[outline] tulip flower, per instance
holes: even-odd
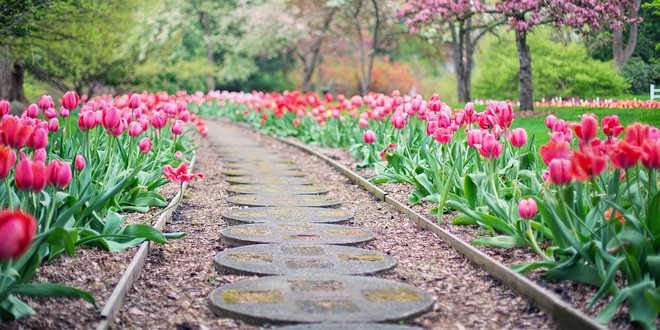
[[[176,135],[180,135],[183,133],[184,127],[185,125],[183,121],[179,120],[177,120],[172,126],[171,130],[173,135],[178,136]]]
[[[43,162],[45,163],[47,156],[47,154],[46,149],[36,149],[33,156],[33,161],[38,161]]]
[[[607,116],[603,118],[601,122],[602,126],[602,130],[605,135],[609,138],[618,136],[625,128],[620,124],[619,117],[615,115],[610,115],[612,116]]]
[[[30,215],[19,210],[4,210],[0,212],[0,237],[3,237],[0,241],[0,261],[6,261],[16,259],[22,256],[28,249],[36,232],[37,226],[36,220]]]
[[[15,163],[16,159],[16,154],[11,147],[0,144],[0,179],[5,179],[9,174]]]
[[[133,94],[129,97],[128,106],[128,107],[132,109],[136,109],[139,108],[142,103],[140,96],[137,94]]]
[[[180,183],[189,182],[196,178],[203,178],[203,175],[200,173],[189,173],[187,167],[187,162],[182,162],[179,167],[175,169],[169,165],[165,165],[163,169],[163,173],[166,178],[172,181]]]
[[[524,199],[520,200],[518,207],[518,211],[521,218],[528,220],[533,219],[536,215],[538,211],[538,207],[535,200],[532,198],[527,198],[529,199]]]
[[[527,143],[528,137],[526,132],[525,129],[521,128],[516,128],[511,131],[510,141],[513,146],[516,147],[522,147]]]
[[[554,130],[555,124],[557,120],[556,116],[552,115],[548,115],[545,120],[545,124],[548,129],[553,130]]]
[[[64,107],[61,107],[60,110],[60,116],[64,118],[69,117],[70,113],[70,110]]]
[[[153,144],[151,140],[147,137],[144,137],[139,143],[139,148],[142,153],[145,154],[151,150],[153,146]]]
[[[39,113],[39,109],[37,105],[35,104],[30,104],[26,110],[25,109],[24,115],[31,118],[35,118],[38,117]]]
[[[33,128],[29,126],[24,124],[18,117],[12,116],[5,116],[0,124],[0,143],[12,146],[14,148],[19,149],[23,147],[31,136]]]
[[[605,219],[609,221],[612,219],[617,220],[621,225],[625,225],[626,221],[625,218],[621,212],[617,210],[613,212],[613,210],[614,209],[610,208],[604,214]],[[614,218],[612,218],[613,214],[614,212]]]
[[[555,158],[550,161],[548,173],[549,173],[549,181],[557,185],[567,185],[572,181],[572,177],[570,173],[571,165],[571,161],[567,159],[561,158]]]
[[[54,104],[51,96],[47,95],[42,95],[38,103],[39,108],[44,111],[50,108],[54,108],[55,104]]]
[[[71,110],[75,109],[78,105],[79,100],[79,96],[76,92],[72,91],[68,91],[63,95],[62,100],[61,102],[64,109]]]
[[[163,128],[167,123],[167,117],[164,111],[161,110],[153,113],[150,120],[151,123],[154,128],[159,129]]]
[[[78,171],[83,171],[86,166],[86,162],[83,156],[79,154],[77,155],[76,155],[74,163],[74,169]]]
[[[607,158],[597,154],[591,150],[583,151],[574,151],[571,158],[571,176],[579,181],[585,181],[599,174],[604,171],[607,165]]]
[[[467,132],[467,140],[468,146],[476,148],[478,146],[476,145],[481,145],[485,132],[481,130],[476,129],[472,129]]]
[[[70,183],[72,179],[72,173],[71,168],[69,164],[63,161],[59,160],[52,160],[48,165],[46,169],[47,184],[51,186],[56,187],[62,189],[66,187]]]
[[[47,108],[44,112],[45,117],[49,119],[54,118],[58,116],[58,112],[53,108]]]
[[[48,123],[48,129],[50,132],[54,132],[58,131],[60,127],[58,118],[51,118]]]
[[[2,117],[6,115],[10,112],[10,104],[6,99],[2,99],[1,101],[0,99],[0,117]]]
[[[93,128],[96,127],[97,123],[96,115],[94,111],[83,111],[79,114],[78,123],[78,127],[82,130],[88,130]]]
[[[645,124],[635,123],[627,127],[625,140],[630,143],[636,146],[642,146],[644,142],[650,139],[650,126]]]
[[[33,131],[30,137],[27,142],[28,146],[34,149],[40,149],[45,148],[48,144],[48,133],[46,129],[40,127],[36,127]]]
[[[490,133],[486,133],[483,137],[482,143],[477,147],[481,155],[485,158],[490,159],[494,159],[499,157],[502,151],[502,146],[496,139],[494,134]]]
[[[642,155],[642,149],[639,147],[633,145],[624,140],[617,143],[614,147],[610,149],[609,156],[611,160],[615,167],[622,169],[626,169],[636,165]]]
[[[436,140],[437,141],[441,144],[448,144],[451,140],[453,136],[453,132],[451,129],[443,128],[440,128],[436,129],[433,135]]]
[[[121,124],[121,113],[117,108],[113,107],[109,107],[102,110],[102,118],[101,123],[108,132],[111,132]]]
[[[643,166],[649,169],[660,169],[660,141],[656,140],[648,140],[643,143],[642,148],[641,162]]]
[[[19,189],[37,192],[42,191],[46,184],[46,166],[44,162],[40,161],[33,161],[27,158],[23,152],[21,152],[21,161],[16,165],[15,178],[16,185]]]
[[[545,164],[549,165],[552,160],[557,158],[564,159],[568,159],[570,155],[570,145],[566,142],[555,141],[551,141],[546,144],[540,147],[539,152]]]
[[[139,122],[134,121],[130,123],[128,128],[129,134],[132,137],[136,137],[143,133],[142,127]]]
[[[376,141],[376,137],[374,132],[371,130],[367,130],[363,135],[364,142],[367,144],[372,144]]]
[[[572,127],[575,133],[581,141],[587,143],[595,137],[597,133],[598,127],[598,121],[596,116],[591,114],[586,114],[581,117],[581,124],[573,124]]]

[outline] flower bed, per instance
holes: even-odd
[[[480,226],[481,235],[471,244],[507,249],[524,248],[537,256],[512,268],[522,273],[542,271],[544,280],[579,282],[596,288],[589,306],[601,304],[603,296],[611,299],[596,317],[601,322],[609,322],[623,304],[628,311],[630,320],[644,327],[655,328],[660,302],[660,293],[656,281],[660,279],[658,250],[660,234],[655,219],[660,218],[660,197],[657,171],[660,167],[660,130],[640,123],[623,128],[614,115],[602,119],[604,140],[597,137],[598,119],[591,115],[583,115],[579,123],[573,123],[551,116],[545,121],[552,140],[537,151],[529,141],[525,130],[511,128],[515,114],[509,102],[491,102],[483,113],[476,112],[470,103],[463,109],[453,110],[436,97],[426,100],[419,97],[374,94],[349,98],[327,95],[323,101],[317,95],[300,93],[268,94],[255,92],[251,94],[211,93],[207,100],[219,103],[221,111],[212,105],[202,107],[202,113],[214,113],[239,121],[246,121],[265,132],[281,136],[293,136],[306,143],[349,149],[353,157],[359,160],[358,168],[373,167],[376,175],[371,180],[377,183],[406,183],[414,187],[408,197],[409,204],[432,203],[431,213],[439,216],[448,212],[461,211],[452,222],[457,225]],[[617,138],[625,131],[625,139]]]
[[[63,254],[72,255],[79,246],[87,246],[109,251],[122,251],[136,246],[146,240],[163,243],[170,239],[182,237],[182,233],[165,234],[150,225],[151,217],[126,224],[128,212],[147,212],[154,207],[165,207],[167,202],[157,189],[171,180],[181,184],[195,176],[187,173],[185,159],[191,156],[192,145],[185,127],[187,123],[193,124],[203,136],[206,132],[205,124],[187,110],[188,102],[197,99],[184,93],[173,96],[166,93],[99,97],[82,102],[75,92],[67,92],[59,102],[61,106],[58,112],[51,96],[43,96],[38,103],[30,105],[20,117],[9,114],[9,103],[0,100],[0,151],[1,175],[5,182],[5,188],[0,197],[3,207],[0,225],[3,241],[0,245],[0,318],[7,320],[35,313],[20,297],[29,296],[70,296],[81,297],[96,306],[95,298],[87,292],[64,285],[30,282],[40,264],[54,260]],[[179,170],[173,170],[169,164],[177,165]]]

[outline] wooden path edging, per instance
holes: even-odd
[[[280,142],[297,148],[324,161],[346,176],[353,182],[363,187],[377,198],[395,207],[398,211],[402,212],[421,227],[432,232],[473,263],[487,272],[513,291],[531,301],[542,310],[551,315],[556,323],[563,329],[608,329],[605,325],[601,324],[568,303],[564,302],[554,294],[543,288],[528,278],[512,270],[508,267],[492,258],[481,251],[448,232],[426,217],[418,213],[409,207],[390,197],[385,192],[343,165],[330,158],[315,151],[301,143],[277,137],[270,136]]]
[[[139,278],[142,269],[145,263],[153,243],[150,241],[145,241],[140,246],[138,250],[109,297],[100,313],[100,322],[95,330],[109,330],[114,323],[115,319],[121,308],[127,295]],[[157,229],[162,230],[166,223],[171,220],[173,214],[182,200],[183,194],[189,184],[186,182],[176,195],[172,199],[166,208],[170,208],[160,215],[153,227]],[[190,172],[194,168],[195,156],[192,157],[189,168]]]

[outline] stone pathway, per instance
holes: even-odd
[[[219,253],[214,259],[217,271],[242,274],[275,275],[241,281],[221,286],[212,292],[209,305],[217,316],[238,318],[257,325],[266,324],[317,323],[283,327],[282,329],[415,329],[407,326],[376,324],[371,322],[397,322],[415,317],[430,309],[434,302],[431,295],[408,284],[377,278],[351,275],[369,275],[393,269],[397,261],[382,252],[353,247],[343,246],[363,243],[374,238],[374,234],[368,230],[335,224],[350,219],[351,215],[340,209],[341,201],[324,195],[326,188],[311,185],[312,181],[304,177],[304,172],[290,162],[256,143],[246,140],[238,130],[228,127],[214,140],[213,145],[228,165],[223,173],[232,186],[227,190],[234,195],[226,199],[231,203],[245,207],[225,212],[222,217],[229,222],[238,225],[222,230],[222,242],[233,247]]]

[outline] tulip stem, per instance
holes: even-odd
[[[5,186],[7,190],[7,193],[9,201],[9,206],[12,211],[14,209],[13,200],[13,193],[12,195],[13,190],[11,189],[8,177],[4,179],[5,183]]]
[[[527,228],[526,233],[531,244],[532,249],[540,256],[547,260],[553,260],[545,254],[540,248],[537,243],[532,231],[531,224],[527,223]]]

